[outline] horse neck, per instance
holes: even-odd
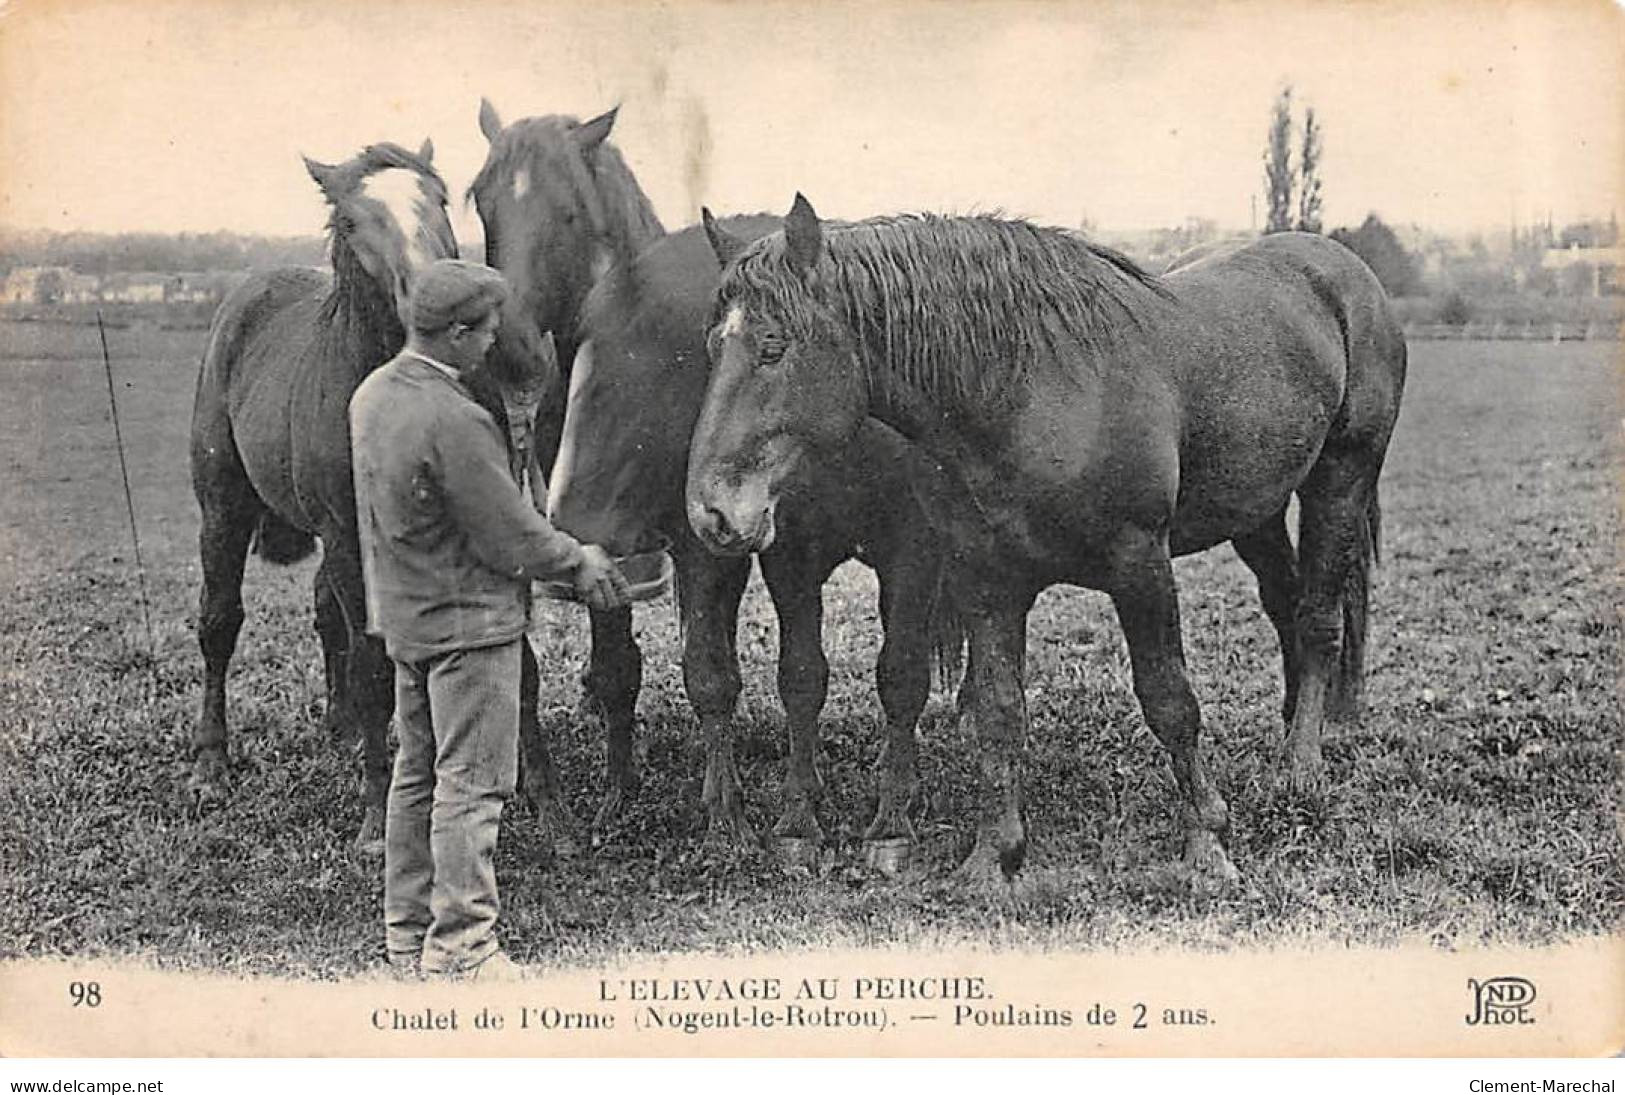
[[[607,180],[600,190],[600,198],[605,204],[605,212],[613,222],[612,234],[618,245],[618,260],[629,261],[667,233],[654,209],[653,205],[616,148],[606,147],[600,153],[600,171]]]
[[[860,361],[868,398],[868,414],[917,444],[930,450],[936,448],[953,416],[949,409],[943,406],[941,400],[904,383],[889,373],[886,362]]]
[[[334,351],[329,356],[351,371],[356,382],[398,352],[405,342],[405,334],[388,293],[367,273],[353,253],[342,241],[335,241],[333,248],[333,283],[322,311],[322,339]]]
[[[636,260],[641,253],[666,235],[666,231],[647,195],[615,149],[609,147],[604,153],[611,158],[609,164],[601,168],[610,180],[599,193],[611,222],[609,266],[601,277],[614,279],[613,286],[617,293],[635,293],[639,290]],[[579,320],[582,305],[592,285],[584,287],[575,303],[573,320]]]

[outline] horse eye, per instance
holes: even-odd
[[[767,335],[761,340],[759,348],[759,356],[761,361],[765,363],[773,363],[778,361],[783,357],[786,347],[783,339],[775,335]]]

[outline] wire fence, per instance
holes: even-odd
[[[1483,340],[1545,342],[1556,343],[1574,341],[1621,340],[1621,325],[1615,322],[1594,320],[1590,321],[1529,321],[1525,322],[1493,321],[1470,322],[1458,325],[1409,323],[1404,326],[1407,339],[1428,340]]]

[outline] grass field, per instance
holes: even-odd
[[[864,872],[856,841],[872,804],[867,767],[879,750],[871,671],[879,636],[871,575],[849,564],[825,592],[832,684],[823,726],[829,849],[813,871],[788,869],[764,856],[720,857],[702,847],[701,748],[681,690],[670,601],[638,609],[646,666],[638,747],[645,784],[622,829],[591,859],[546,862],[525,807],[510,810],[499,854],[508,947],[524,959],[575,964],[647,952],[934,943],[1031,948],[1181,945],[1208,948],[1336,941],[1381,945],[1420,936],[1441,945],[1561,939],[1616,929],[1625,900],[1619,830],[1620,416],[1615,345],[1417,344],[1405,408],[1384,480],[1385,560],[1375,587],[1367,718],[1329,737],[1332,791],[1317,801],[1288,796],[1279,777],[1278,656],[1246,572],[1227,548],[1178,563],[1188,648],[1217,781],[1231,803],[1240,887],[1220,897],[1191,898],[1169,868],[1179,852],[1170,771],[1132,702],[1123,645],[1104,597],[1062,588],[1043,595],[1029,625],[1030,866],[1013,894],[961,893],[947,875],[974,798],[974,745],[951,726],[946,698],[934,698],[921,731],[928,807],[921,823],[925,877],[889,883]],[[381,891],[375,865],[354,858],[356,753],[319,733],[323,681],[308,611],[311,567],[250,566],[244,634],[231,683],[235,801],[200,817],[186,796],[187,739],[202,672],[191,625],[198,582],[185,439],[200,333],[133,328],[109,333],[149,586],[155,650],[144,631],[96,329],[35,325],[0,335],[0,911],[0,955],[142,956],[170,966],[311,976],[354,974],[377,963]],[[548,606],[535,636],[543,666],[542,716],[554,730],[576,810],[589,817],[599,789],[600,742],[571,716],[587,629],[578,611]],[[775,624],[754,581],[741,630],[746,676],[738,746],[758,832],[771,827],[778,790],[781,723],[772,689]]]

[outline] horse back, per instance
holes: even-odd
[[[1311,299],[1317,307],[1306,307],[1296,314],[1287,311],[1286,320],[1333,325],[1337,347],[1336,359],[1343,372],[1342,396],[1331,440],[1341,444],[1376,444],[1385,446],[1397,412],[1406,372],[1407,356],[1402,326],[1372,269],[1351,250],[1328,237],[1304,233],[1285,233],[1262,238],[1252,248],[1269,262],[1281,282],[1302,284],[1297,295]]]
[[[200,373],[200,384],[228,385],[245,349],[274,319],[302,301],[319,301],[332,281],[330,275],[316,268],[287,267],[253,273],[234,288],[221,303],[211,322]]]
[[[1164,280],[1180,302],[1184,317],[1169,326],[1179,330],[1172,347],[1183,387],[1194,390],[1217,382],[1245,389],[1261,373],[1274,373],[1283,388],[1313,388],[1321,400],[1341,407],[1349,389],[1403,377],[1403,335],[1385,294],[1369,267],[1345,247],[1323,235],[1280,232],[1238,247],[1226,246],[1172,271]]]
[[[1169,274],[1164,282],[1174,294],[1178,313],[1164,329],[1159,348],[1171,364],[1181,412],[1179,526],[1184,548],[1191,551],[1231,537],[1281,507],[1328,445],[1385,444],[1396,414],[1404,373],[1404,339],[1380,284],[1358,256],[1323,236],[1283,232],[1235,249],[1227,248]]]

